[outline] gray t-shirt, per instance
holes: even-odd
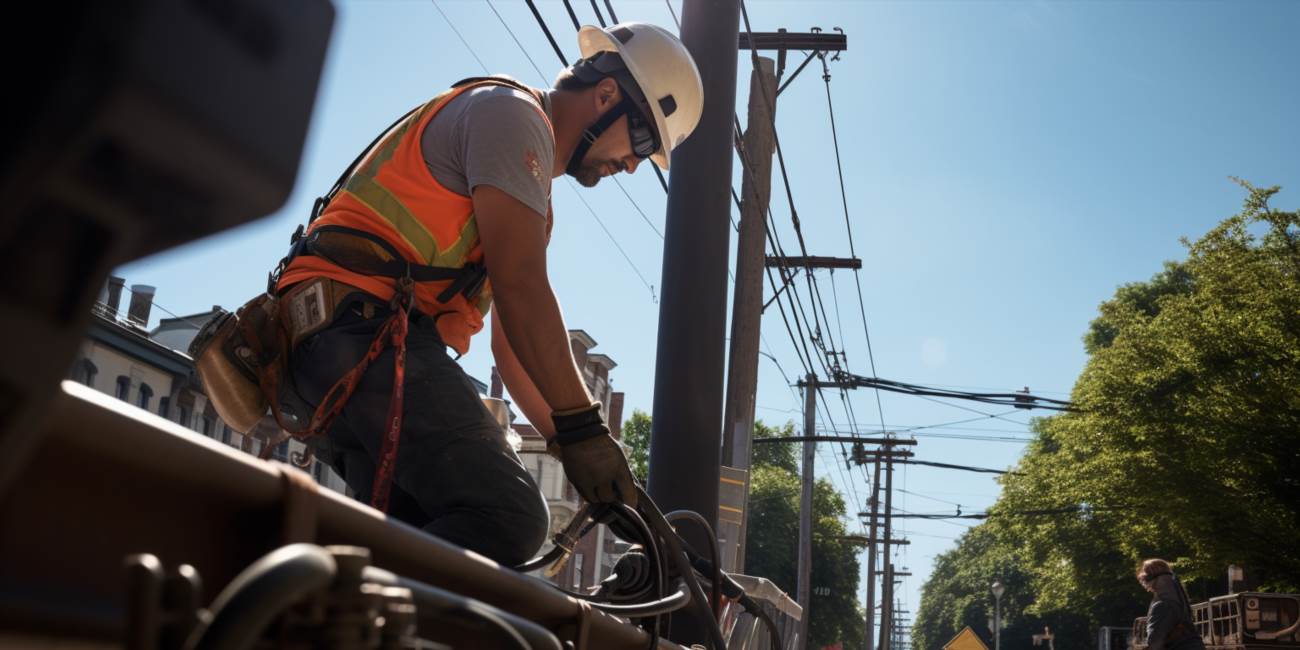
[[[542,108],[548,116],[544,119],[533,96],[507,86],[491,85],[472,89],[463,93],[444,106],[426,128],[421,139],[423,157],[435,179],[448,190],[468,197],[476,186],[487,184],[497,188],[523,203],[545,218],[549,210],[554,152],[554,141],[548,122],[550,111],[550,91],[543,91]]]

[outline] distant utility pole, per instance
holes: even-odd
[[[891,636],[888,632],[892,626],[892,617],[891,613],[894,590],[893,577],[893,566],[890,551],[890,539],[892,535],[892,485],[893,457],[887,455],[884,459],[885,481],[884,535],[882,549],[885,574],[885,578],[882,582],[882,614],[880,650],[890,650]]]
[[[864,638],[865,650],[873,650],[875,643],[874,634],[876,562],[876,544],[878,540],[878,508],[880,489],[880,462],[878,457],[874,464],[874,475],[872,481],[872,493],[870,501],[869,538],[871,542],[868,546],[868,577],[866,593],[866,626]]]
[[[910,454],[894,451],[893,447],[916,445],[915,441],[894,438],[887,432],[887,439],[880,441],[882,448],[874,453],[874,472],[869,512],[858,514],[868,518],[870,544],[868,546],[868,577],[866,591],[864,649],[873,650],[876,643],[874,616],[876,597],[875,587],[877,575],[876,543],[882,544],[884,569],[888,579],[882,582],[880,645],[882,649],[887,648],[889,603],[893,593],[891,576],[907,574],[893,572],[889,559],[889,549],[891,545],[908,544],[908,540],[894,540],[891,535],[892,529],[889,512],[892,506],[892,465],[895,458]],[[880,507],[882,460],[885,467],[886,481],[883,487],[885,492],[885,532],[882,540],[879,532],[881,524]]]

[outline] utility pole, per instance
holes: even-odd
[[[765,254],[767,235],[766,219],[769,212],[772,160],[776,142],[774,117],[777,98],[781,91],[777,84],[784,74],[788,50],[812,51],[786,82],[787,86],[818,53],[847,50],[847,37],[842,33],[790,33],[781,28],[776,32],[737,33],[736,45],[751,59],[752,67],[747,128],[742,141],[737,144],[745,166],[742,182],[741,216],[728,369],[722,433],[722,462],[745,473],[744,499],[738,530],[728,531],[728,547],[734,545],[735,553],[723,552],[723,556],[732,559],[728,569],[739,570],[744,567],[744,544],[748,511],[748,475],[753,428],[761,320],[764,308],[762,280],[765,266],[772,266]],[[776,51],[777,60],[758,56],[757,51]]]
[[[814,478],[814,462],[816,443],[812,438],[815,433],[815,415],[817,383],[815,375],[809,372],[804,383],[805,399],[804,423],[807,439],[803,444],[802,481],[799,539],[797,593],[797,600],[802,610],[798,648],[806,650],[809,629],[810,609],[811,550],[812,526],[812,509]]]
[[[697,64],[705,91],[702,115],[696,130],[674,151],[666,215],[649,468],[648,492],[664,511],[683,509],[697,512],[716,528],[719,500],[720,444],[726,322],[727,267],[730,231],[730,190],[740,9],[739,0],[683,0],[680,38]],[[668,637],[679,644],[708,643],[706,623],[689,616],[674,616]],[[696,548],[708,548],[708,541],[698,527],[683,527],[683,536]]]
[[[893,459],[891,455],[884,458],[885,489],[884,524],[884,538],[882,548],[885,578],[882,582],[882,592],[881,596],[882,608],[880,643],[879,650],[890,650],[892,619],[891,611],[894,591],[893,578],[893,568],[890,552],[890,539],[892,535],[892,471]]]
[[[874,633],[874,621],[876,565],[876,543],[878,539],[878,513],[880,474],[880,458],[877,457],[874,464],[874,474],[872,482],[872,493],[870,500],[869,538],[871,542],[868,546],[868,574],[866,596],[865,633],[864,638],[865,650],[873,650],[875,644]]]
[[[759,58],[760,68],[751,74],[748,120],[743,146],[749,172],[743,175],[741,213],[724,417],[722,453],[723,464],[749,472],[760,340],[763,286],[764,256],[767,232],[766,213],[770,198],[770,183],[774,140],[772,115],[765,97],[776,98],[775,62],[769,58]],[[747,530],[749,478],[746,473],[745,500],[736,537],[734,561],[727,571],[740,571],[744,566],[744,542]]]

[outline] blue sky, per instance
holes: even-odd
[[[1165,260],[1183,256],[1179,237],[1196,237],[1239,208],[1244,194],[1227,177],[1285,187],[1275,203],[1295,209],[1300,170],[1298,2],[802,2],[754,1],[748,7],[755,31],[844,28],[850,49],[829,68],[850,214],[877,373],[894,380],[1005,391],[1028,386],[1044,396],[1065,398],[1086,359],[1079,340],[1097,307],[1120,284],[1149,278]],[[538,85],[552,80],[559,63],[523,1],[495,0],[492,5],[545,75],[540,78],[487,3],[452,0],[433,2],[341,2],[296,187],[284,209],[252,224],[124,266],[126,282],[155,285],[159,307],[179,315],[238,305],[264,287],[266,272],[283,253],[290,232],[358,151],[397,116],[461,78],[484,72],[450,27],[460,31],[487,68]],[[612,377],[631,409],[651,409],[658,308],[644,282],[660,284],[662,241],[613,182],[588,191],[557,178],[553,189],[556,223],[548,264],[570,328],[584,328],[619,365]],[[849,256],[823,83],[814,63],[779,97],[778,128],[810,255]],[[900,428],[982,417],[982,421],[920,431],[917,458],[994,467],[1011,466],[1024,448],[1021,443],[931,436],[1026,437],[1025,413],[989,418],[998,408],[881,393],[879,415],[875,395],[861,390],[849,397],[860,426]],[[912,467],[898,472],[896,507],[910,512],[977,511],[994,501],[999,487],[987,475]],[[803,372],[778,314],[764,317],[765,350],[781,362],[761,361],[757,416],[771,423],[801,420],[799,398],[785,384]],[[871,374],[853,277],[821,271],[818,279],[837,326],[834,335],[854,372]],[[928,520],[904,525],[911,542],[895,560],[913,572],[900,595],[913,613],[934,555],[950,548],[967,524]],[[865,502],[864,472],[845,471],[836,446],[819,450],[819,472],[842,489],[855,512]],[[648,169],[621,183],[660,232],[666,196]],[[619,18],[673,25],[665,2],[614,0]],[[569,58],[577,55],[572,26],[561,2],[542,1],[541,12]],[[785,195],[776,184],[772,207],[787,250],[795,245]],[[471,374],[486,379],[491,360],[485,335],[462,362]],[[744,122],[750,59],[741,54],[737,110]],[[577,196],[579,190],[630,260],[624,259]],[[836,402],[822,426],[847,426],[845,410]],[[573,2],[583,23],[596,23],[588,2]],[[793,52],[787,75],[802,57]]]

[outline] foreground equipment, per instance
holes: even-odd
[[[377,511],[317,486],[306,474],[285,465],[261,461],[79,384],[66,381],[58,392],[31,459],[14,478],[22,490],[8,490],[0,502],[0,647],[53,647],[76,642],[88,647],[170,648],[249,647],[268,640],[272,647],[314,642],[319,647],[356,647],[346,640],[362,637],[401,647],[415,639],[432,640],[450,647],[553,647],[550,640],[594,648],[679,647],[656,637],[657,624],[673,611],[713,622],[712,647],[728,647],[719,618],[730,621],[724,632],[737,632],[737,603],[759,618],[787,616],[768,605],[754,602],[696,550],[683,545],[669,523],[693,517],[683,512],[660,516],[647,498],[639,513],[624,512],[614,526],[645,542],[648,565],[641,578],[628,573],[633,594],[609,584],[602,594],[564,595],[549,583],[508,569],[383,516]],[[715,589],[732,601],[733,611],[718,611],[704,588]],[[783,647],[768,633],[756,644],[730,642],[730,647]],[[380,625],[373,612],[391,610]],[[652,584],[652,597],[635,583]],[[643,627],[626,624],[624,618],[639,619]]]

